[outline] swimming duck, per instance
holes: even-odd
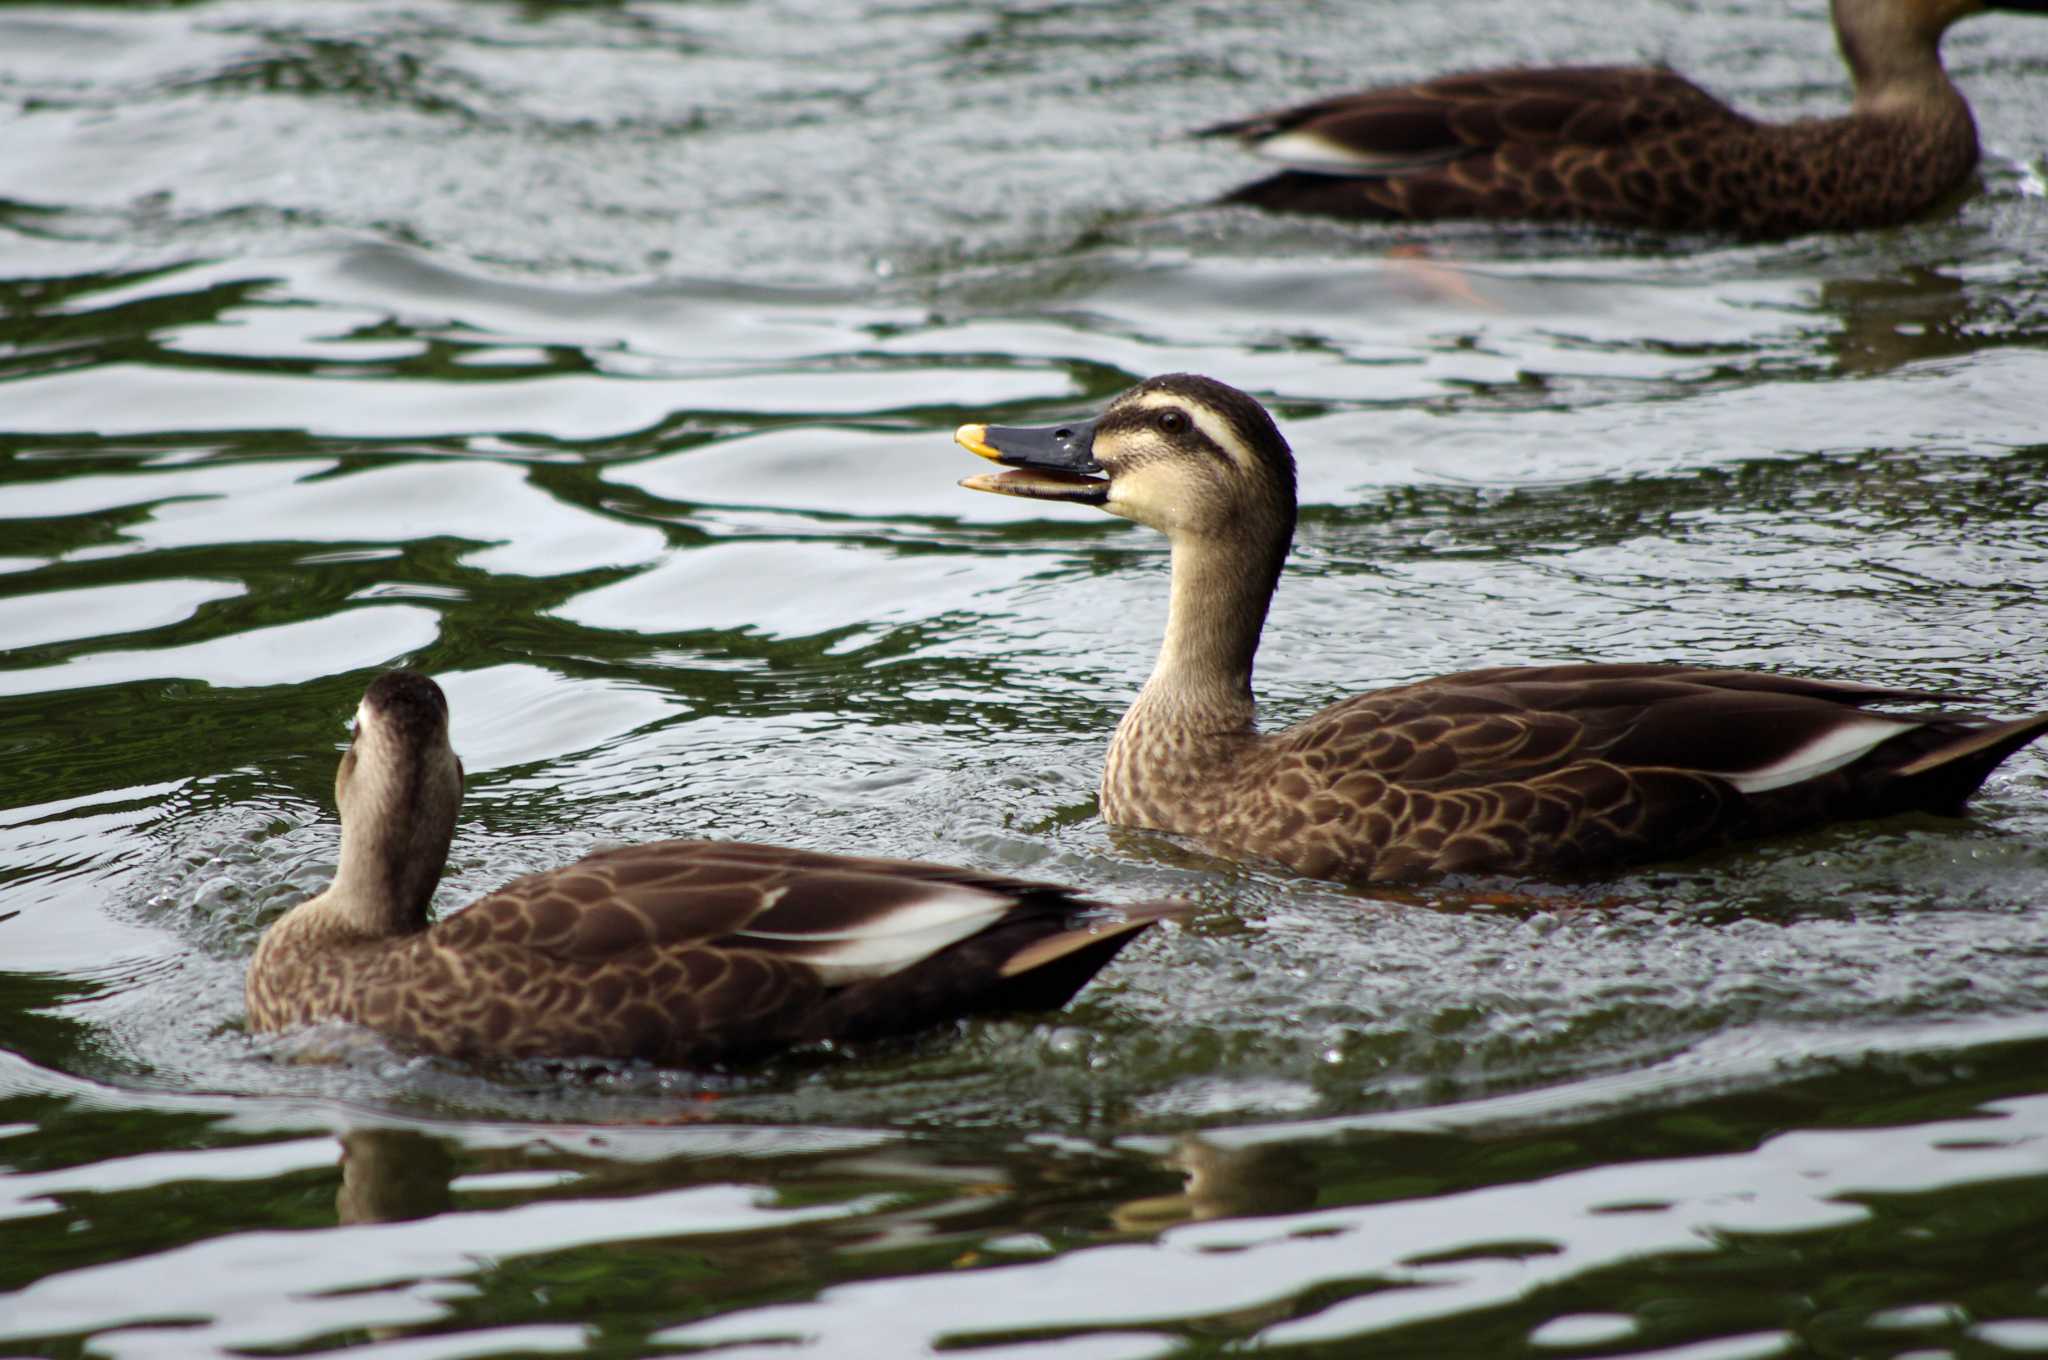
[[[355,1022],[427,1052],[458,1058],[640,1058],[676,1066],[737,1061],[808,1042],[899,1034],[970,1014],[1058,1008],[1140,931],[1187,906],[1164,900],[1111,909],[1062,887],[940,865],[713,841],[669,840],[604,851],[562,867],[520,878],[432,924],[427,909],[447,856],[462,795],[463,767],[449,743],[447,702],[435,681],[409,670],[382,674],[364,695],[335,784],[343,831],[337,876],[329,889],[291,909],[262,935],[245,980],[249,1027],[265,1032],[327,1020]]]
[[[1235,190],[1224,201],[1272,209],[1360,219],[1516,219],[1602,223],[1628,227],[1725,231],[1754,238],[1898,224],[1925,214],[1963,186],[1978,162],[1978,139],[1970,108],[1941,65],[1938,42],[1953,21],[1985,10],[2048,13],[2048,0],[1831,0],[1832,25],[1853,79],[1854,103],[1846,115],[1775,124],[1750,119],[1668,68],[1600,66],[1487,70],[1353,93],[1204,128],[1198,135],[1233,137],[1288,168]]]
[[[1353,696],[1277,733],[1257,730],[1251,683],[1254,655],[1296,522],[1295,467],[1289,446],[1269,414],[1253,397],[1208,377],[1177,373],[1151,378],[1115,399],[1099,417],[1041,429],[964,425],[955,436],[966,449],[1014,469],[964,479],[968,489],[1097,507],[1164,532],[1171,546],[1171,593],[1164,641],[1153,673],[1113,734],[1100,784],[1100,813],[1113,824],[1187,834],[1227,852],[1264,855],[1307,875],[1348,880],[1419,880],[1452,873],[1562,874],[1682,854],[1729,840],[1914,809],[1954,814],[2000,760],[2048,730],[2048,712],[2001,724],[1963,715],[1874,713],[1868,705],[1940,701],[1935,693],[1757,672],[1652,663],[1479,669]]]

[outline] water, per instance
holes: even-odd
[[[1304,523],[1260,661],[1269,722],[1366,685],[1509,661],[1682,658],[1967,690],[2001,714],[2041,708],[2048,618],[2048,254],[2040,228],[2048,26],[1980,18],[1947,43],[1989,146],[1982,192],[1936,223],[1772,246],[1475,230],[1373,231],[1189,208],[1250,172],[1228,148],[1178,141],[1178,129],[1309,90],[1511,60],[1664,58],[1776,117],[1833,107],[1839,78],[1819,6],[1126,4],[1088,6],[269,4],[6,6],[0,23],[0,1349],[50,1355],[662,1353],[1143,1357],[1270,1349],[1305,1355],[1987,1356],[2048,1351],[2048,758],[2031,749],[1994,776],[1969,818],[1842,828],[1523,901],[1343,890],[1100,825],[1091,802],[1106,732],[1148,669],[1164,607],[1164,544],[1106,516],[961,492],[954,425],[1077,414],[1152,371],[1206,370],[1268,398],[1303,458]],[[703,834],[934,858],[1203,903],[1192,923],[1148,935],[1064,1013],[719,1077],[590,1064],[570,1074],[432,1063],[347,1035],[254,1040],[240,1029],[240,970],[263,924],[332,869],[334,764],[366,678],[404,660],[442,679],[471,780],[442,905],[612,841]]]

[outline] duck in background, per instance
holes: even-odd
[[[1728,232],[1752,238],[1893,225],[1924,216],[1966,185],[1980,155],[1970,106],[1943,69],[1938,44],[1952,22],[1988,10],[2048,14],[2048,0],[1831,0],[1832,25],[1853,81],[1854,101],[1848,114],[1776,124],[1752,120],[1668,68],[1608,66],[1504,69],[1461,74],[1342,95],[1205,128],[1197,135],[1233,137],[1285,169],[1232,191],[1223,201],[1283,211],[1372,220],[1511,219]]]
[[[262,1032],[333,1020],[360,1024],[418,1049],[454,1058],[636,1058],[676,1067],[731,1063],[818,1041],[899,1035],[971,1014],[1058,1009],[1140,931],[1188,905],[1164,900],[1112,909],[1057,886],[931,864],[713,841],[669,840],[600,852],[569,865],[520,878],[434,923],[428,906],[445,863],[462,795],[463,769],[449,742],[447,705],[439,685],[422,674],[397,669],[380,676],[365,693],[335,787],[343,834],[335,882],[273,923],[259,942],[245,979],[249,1027]]]
[[[1113,734],[1100,785],[1100,812],[1109,823],[1190,835],[1221,851],[1264,855],[1311,876],[1357,881],[1420,880],[1453,873],[1557,875],[1685,854],[1727,841],[1912,810],[1955,814],[2001,760],[2048,731],[2048,712],[2003,723],[1950,713],[1887,714],[1870,705],[1944,703],[1937,693],[1758,672],[1658,664],[1584,664],[1475,670],[1359,694],[1273,734],[1258,731],[1251,683],[1254,655],[1296,524],[1295,464],[1286,440],[1258,400],[1213,378],[1176,373],[1151,378],[1115,399],[1099,417],[1043,428],[960,427],[958,443],[1013,470],[965,479],[968,489],[1094,506],[1164,532],[1171,547],[1171,592],[1164,640],[1153,673]]]

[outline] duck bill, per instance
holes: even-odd
[[[1020,497],[1102,506],[1107,502],[1108,480],[1094,475],[1103,471],[1091,454],[1096,425],[1093,420],[1048,427],[999,427],[976,424],[962,425],[956,432],[955,441],[967,450],[1012,469],[1004,472],[983,474],[963,479],[959,485],[970,489]]]

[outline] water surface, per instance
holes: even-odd
[[[1773,117],[1835,108],[1840,76],[1819,6],[1130,4],[32,5],[0,7],[0,976],[0,1346],[25,1353],[124,1357],[375,1349],[403,1357],[666,1353],[1144,1357],[1264,1348],[1303,1355],[1983,1356],[2048,1351],[2048,757],[2025,751],[1990,781],[1970,817],[1849,827],[1515,900],[1341,889],[1101,825],[1092,802],[1106,732],[1148,670],[1165,603],[1164,543],[1099,514],[964,493],[955,424],[1070,416],[1154,371],[1209,371],[1271,402],[1302,459],[1303,524],[1259,665],[1267,721],[1294,719],[1352,688],[1513,661],[1688,659],[1959,690],[1996,713],[2048,706],[2048,252],[2041,229],[2048,26],[2002,15],[1962,25],[1946,45],[1988,145],[1980,192],[1934,223],[1765,246],[1549,232],[1369,230],[1200,208],[1250,168],[1181,128],[1299,95],[1436,69],[1518,60],[1665,59]],[[1058,1017],[978,1022],[906,1046],[804,1055],[749,1073],[476,1071],[343,1036],[254,1040],[241,1030],[240,971],[263,925],[332,872],[334,767],[361,687],[398,661],[442,679],[470,780],[442,906],[611,841],[700,834],[939,859],[1203,904],[1190,925],[1151,933]]]

